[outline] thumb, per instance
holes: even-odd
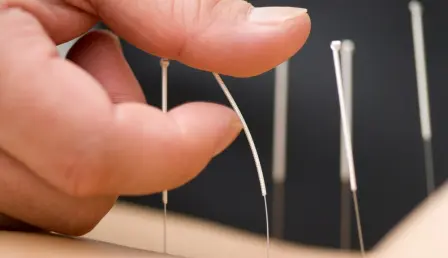
[[[91,5],[86,5],[86,0],[65,0],[90,13],[100,17],[113,31],[136,46],[152,54],[178,61],[198,69],[217,72],[227,75],[239,77],[245,77],[257,75],[271,69],[291,57],[303,46],[310,32],[310,20],[305,9],[289,7],[268,7],[256,8],[242,0],[148,0],[144,1],[100,0],[89,0]]]

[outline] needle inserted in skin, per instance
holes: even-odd
[[[162,111],[166,113],[168,108],[168,102],[167,104],[168,94],[168,72],[169,60],[167,59],[162,59],[161,58],[160,63],[162,70]],[[168,196],[168,192],[166,189],[162,194],[162,200],[164,207],[164,223],[163,230],[164,230],[163,237],[164,235],[163,244],[164,242],[163,247],[164,253],[167,253],[167,212]]]
[[[352,146],[352,141],[349,126],[348,120],[346,114],[346,104],[344,96],[343,81],[342,76],[340,56],[341,45],[342,45],[341,41],[331,41],[331,47],[333,54],[334,63],[338,94],[339,99],[340,113],[344,137],[344,143],[346,158],[348,166],[349,171],[350,187],[353,194],[354,207],[357,225],[359,242],[362,256],[365,257],[365,252],[362,229],[358,203],[357,196],[357,187],[356,178],[353,155]]]
[[[264,199],[265,210],[266,224],[266,242],[267,246],[266,253],[266,257],[269,258],[270,237],[269,228],[269,219],[268,212],[266,195],[267,195],[264,177],[260,161],[253,138],[242,114],[239,108],[227,87],[222,79],[219,74],[213,72],[213,75],[220,86],[225,95],[239,118],[243,126],[244,131],[248,140],[249,145],[251,149],[255,164],[258,175],[262,195]]]
[[[341,191],[341,214],[340,233],[341,249],[351,249],[351,207],[350,176],[344,144],[344,139],[343,126],[341,121],[340,160],[340,169]],[[350,40],[343,40],[341,48],[341,63],[344,92],[344,95],[346,103],[346,114],[349,126],[350,135],[352,133],[352,71],[353,67],[352,64],[354,48],[354,43]]]
[[[273,187],[273,236],[279,239],[283,238],[284,230],[284,185],[286,178],[286,171],[287,149],[286,143],[287,133],[288,84],[288,73],[289,63],[286,61],[278,66],[275,70],[275,89],[274,112],[273,145],[272,156],[273,154],[273,162],[272,173],[274,186]]]
[[[423,13],[423,7],[419,1],[414,0],[409,3],[409,9],[411,13],[412,23],[413,42],[414,46],[415,64],[418,94],[418,99],[420,116],[421,132],[424,146],[425,162],[425,169],[427,188],[427,193],[428,195],[435,189],[435,184],[432,149],[432,134],[430,118],[430,109],[428,93],[428,83],[426,67],[425,47],[424,42],[423,23],[422,19]]]

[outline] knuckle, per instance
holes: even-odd
[[[9,21],[17,23],[17,25],[30,24],[38,24],[38,20],[33,16],[31,14],[20,8],[14,8],[14,6],[11,6],[11,7],[6,14],[2,16],[3,19],[7,19]],[[3,25],[7,26],[7,23]]]
[[[58,54],[51,40],[47,37],[44,29],[37,19],[27,12],[20,9],[12,9],[8,14],[0,17],[0,54],[7,60],[12,60],[11,64],[21,65],[22,68],[31,66],[28,63],[33,63],[35,66],[35,62],[20,62],[17,59],[29,61],[35,61],[50,58],[58,55]],[[17,50],[21,51],[19,56]],[[0,67],[0,69],[5,69],[4,67]]]
[[[15,39],[20,38],[26,39],[30,43],[35,43],[31,40],[35,40],[41,37],[44,33],[44,29],[37,19],[33,16],[27,12],[20,9],[11,9],[6,15],[0,16],[0,20],[2,20],[0,27],[2,30],[1,37],[7,37],[11,40]],[[27,43],[26,41],[22,43]]]

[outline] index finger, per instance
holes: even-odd
[[[86,31],[96,20],[101,19],[117,34],[135,46],[151,54],[175,60],[197,69],[238,77],[250,77],[266,72],[296,54],[305,43],[310,33],[311,23],[305,9],[286,7],[271,7],[255,8],[244,0],[138,0],[127,1],[121,0],[39,0],[35,1],[25,0],[5,0],[12,6],[22,7],[36,16],[55,40],[66,40],[70,34],[73,38],[79,35],[82,30]]]
[[[267,71],[288,59],[301,49],[308,37],[310,30],[310,19],[305,9],[286,7],[273,7],[255,8],[245,0],[170,0],[133,1],[113,0],[88,0],[90,8],[83,7],[91,13],[100,16],[105,23],[118,34],[139,48],[155,55],[179,61],[187,65],[201,70],[215,72],[238,77],[254,76]],[[86,1],[68,0],[73,4],[81,8]]]

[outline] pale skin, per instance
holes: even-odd
[[[226,258],[230,257],[253,258],[265,257],[265,237],[233,229],[213,223],[184,217],[171,213],[168,231],[169,236],[168,249],[169,255],[162,254],[162,224],[163,216],[159,211],[119,204],[114,207],[111,211],[93,231],[86,235],[86,239],[104,241],[100,242],[53,237],[40,234],[0,232],[0,253],[4,258],[27,257],[32,253],[34,258],[56,258],[60,257],[75,258],[119,258],[123,257],[134,258]],[[367,258],[395,258],[399,257],[414,258],[428,257],[433,258],[445,258],[448,253],[448,248],[446,244],[446,232],[448,232],[448,184],[445,184],[388,235],[371,251],[367,253]],[[274,258],[293,258],[297,257],[312,258],[356,258],[361,257],[359,253],[295,245],[288,243],[273,241],[270,254]]]
[[[445,258],[448,254],[447,238],[448,222],[448,183],[445,183],[381,240],[372,250],[367,253],[368,258],[420,258],[424,257],[437,258]],[[265,240],[263,236],[255,235],[203,221],[174,216],[170,220],[169,234],[170,238],[169,250],[174,254],[181,256],[195,258],[207,258],[211,257],[218,258],[236,257],[247,258],[263,258],[265,254]],[[93,231],[87,237],[112,243],[148,250],[161,251],[162,245],[162,217],[160,213],[131,207],[121,206],[113,209],[110,215]],[[351,252],[321,248],[294,245],[282,242],[274,241],[271,248],[271,257],[284,258],[302,257],[307,258],[361,258],[359,252]],[[118,223],[118,221],[131,221],[131,218],[135,223]],[[157,234],[148,233],[147,229],[150,229]],[[120,232],[116,234],[109,234],[112,232]]]

